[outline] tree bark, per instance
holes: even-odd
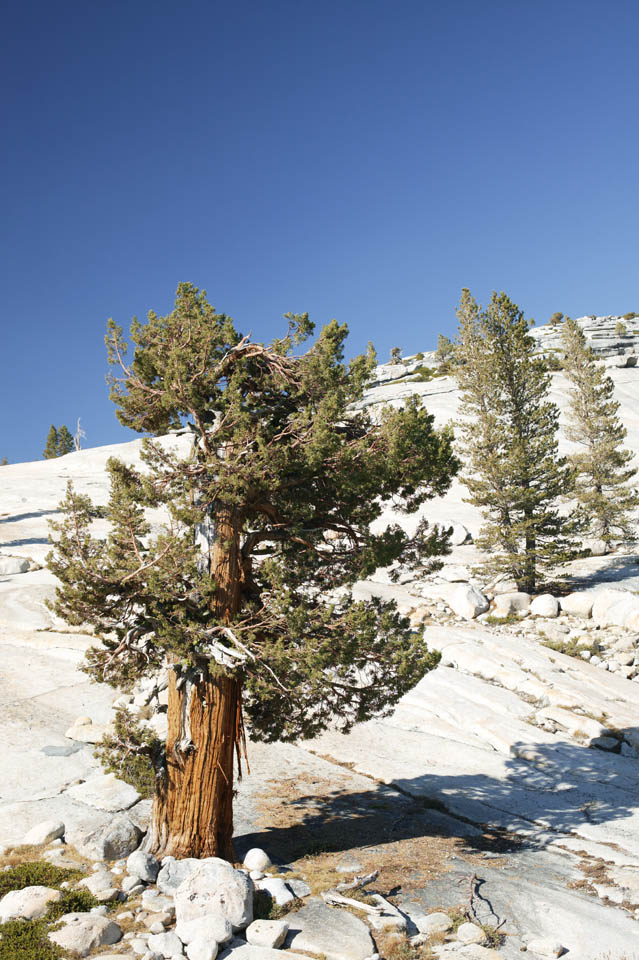
[[[153,804],[152,823],[144,844],[144,849],[158,856],[172,855],[178,858],[216,856],[234,862],[232,806],[235,756],[243,742],[243,733],[240,678],[225,674],[220,667],[218,671],[188,678],[173,669],[169,669],[168,732],[166,747],[166,768],[157,789]],[[241,605],[242,569],[240,550],[240,524],[231,511],[221,510],[215,514],[214,539],[210,546],[210,571],[217,584],[213,607],[218,622],[229,624]]]

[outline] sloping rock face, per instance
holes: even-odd
[[[639,358],[639,317],[625,319],[621,316],[588,316],[575,319],[585,334],[588,343],[599,357],[603,359],[611,358],[615,360],[614,367],[636,366]],[[547,325],[531,329],[530,334],[538,343],[540,351],[545,353],[562,352],[561,323],[555,326]]]

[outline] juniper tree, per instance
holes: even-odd
[[[52,525],[56,542],[49,564],[60,581],[55,610],[72,623],[91,623],[102,642],[89,651],[86,669],[95,679],[125,688],[168,665],[168,734],[164,750],[118,718],[112,763],[123,773],[145,758],[152,764],[155,796],[146,849],[179,857],[217,855],[232,859],[233,756],[244,749],[244,717],[253,738],[271,741],[312,737],[335,721],[342,730],[388,709],[438,661],[391,602],[352,600],[352,583],[399,559],[422,564],[446,549],[446,538],[422,524],[410,539],[397,525],[374,535],[369,528],[389,499],[410,513],[427,498],[444,493],[457,469],[449,432],[434,429],[432,417],[413,399],[402,410],[386,409],[377,423],[358,404],[375,363],[373,350],[345,365],[342,357],[347,328],[332,320],[303,353],[300,344],[314,332],[307,315],[288,315],[289,333],[266,346],[238,333],[230,317],[216,313],[204,294],[190,284],[180,284],[174,310],[164,318],[151,312],[146,323],[132,322],[133,359],[128,363],[123,330],[110,321],[107,339],[110,360],[121,366],[110,382],[120,422],[138,431],[157,435],[188,422],[194,438],[189,454],[180,456],[166,441],[144,440],[145,472],[111,459],[110,533],[105,541],[91,536],[92,502],[68,488],[63,519]],[[162,506],[169,516],[162,532],[152,537],[145,509]]]
[[[51,459],[58,456],[58,432],[55,426],[51,425],[47,436],[45,448],[43,452],[43,457],[46,459]]]
[[[530,337],[523,313],[504,293],[493,293],[488,307],[482,312],[468,290],[464,288],[458,311],[459,331],[455,354],[455,374],[462,393],[460,410],[464,420],[458,425],[466,467],[464,481],[470,493],[469,501],[481,509],[485,521],[477,544],[490,553],[484,568],[491,572],[507,572],[524,591],[535,591],[541,574],[570,555],[572,521],[559,513],[559,501],[570,492],[574,476],[565,458],[558,457],[557,444],[558,409],[548,398],[549,380],[543,359],[534,355],[534,340]]]
[[[590,533],[609,544],[613,538],[634,539],[635,533],[632,514],[639,505],[639,494],[629,484],[638,472],[630,465],[634,454],[622,446],[627,432],[618,417],[619,404],[614,398],[614,384],[588,344],[582,329],[574,320],[569,320],[563,325],[564,371],[571,385],[569,397],[567,437],[578,446],[578,452],[571,457],[577,475],[575,493],[581,514]]]

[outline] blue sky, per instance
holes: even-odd
[[[281,333],[283,312],[307,310],[319,325],[334,317],[350,326],[350,353],[360,352],[371,338],[383,359],[394,344],[408,353],[434,346],[438,332],[455,332],[454,306],[464,285],[485,301],[493,288],[503,289],[539,323],[557,309],[574,315],[639,311],[639,172],[638,91],[639,7],[635,2],[456,0],[385,0],[153,1],[57,4],[15,0],[5,6],[0,42],[2,150],[0,154],[0,223],[3,349],[0,454],[12,462],[41,457],[49,425],[82,420],[90,447],[134,437],[118,425],[105,383],[104,327],[109,316],[126,326],[133,315],[170,311],[177,282],[186,279],[208,290],[210,301],[261,340]]]

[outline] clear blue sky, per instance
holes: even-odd
[[[504,289],[539,323],[557,309],[574,315],[639,311],[639,71],[639,4],[622,0],[507,0],[320,0],[172,0],[51,3],[13,0],[4,6],[0,48],[2,345],[0,455],[14,461],[41,457],[49,424],[84,422],[89,447],[134,437],[117,424],[106,390],[103,335],[108,316],[126,326],[133,315],[169,311],[178,281],[187,280],[207,289],[212,302],[261,340],[280,333],[283,312],[307,310],[319,325],[332,317],[349,324],[351,354],[373,339],[381,358],[397,343],[406,353],[434,346],[437,333],[455,330],[454,308],[463,285],[485,301],[493,288]]]

